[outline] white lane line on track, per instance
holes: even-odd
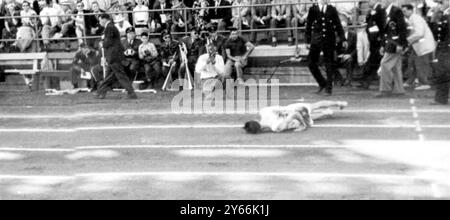
[[[70,129],[66,128],[1,128],[0,132],[11,133],[25,132],[46,133],[67,133],[89,131],[95,131],[118,130],[129,130],[152,129],[215,129],[219,128],[226,129],[231,129],[242,128],[243,125],[231,124],[228,125],[224,124],[223,125],[217,124],[202,124],[196,125],[188,124],[186,125],[155,125],[123,126],[102,126],[82,127]],[[394,128],[413,129],[417,129],[417,124],[389,125],[377,124],[321,124],[317,125],[314,125],[314,128],[360,128],[358,129],[367,128]],[[450,128],[450,125],[424,125],[420,127],[423,128],[446,129]]]
[[[75,150],[76,149],[64,148],[16,148],[9,147],[5,148],[0,148],[0,151],[20,152],[47,152],[45,153],[52,152],[74,152]]]
[[[417,107],[416,108],[416,103],[415,99],[411,98],[410,101],[413,118],[416,126],[416,132],[418,136],[419,141],[425,141],[425,137],[423,133],[423,127],[420,121],[420,119]]]
[[[157,111],[153,112],[113,112],[115,113],[107,112],[81,113],[70,115],[67,114],[49,115],[14,114],[0,114],[0,119],[77,119],[91,117],[102,117],[125,116],[150,116],[173,115],[189,115],[196,116],[227,115],[251,115],[258,114],[258,112],[242,112],[224,113],[204,112],[187,114],[179,113],[175,113],[168,111]],[[410,113],[411,109],[384,110],[380,109],[348,109],[340,112],[344,113],[355,113],[353,114],[361,113],[359,114],[374,113],[386,114],[397,113]],[[417,110],[418,113],[450,113],[450,110],[426,109]]]
[[[183,177],[187,176],[192,177],[197,177],[212,176],[219,177],[223,176],[238,177],[246,177],[250,176],[263,177],[273,177],[296,178],[303,178],[307,179],[312,178],[355,178],[374,179],[381,180],[379,179],[392,180],[424,180],[429,178],[424,177],[407,175],[393,174],[380,174],[360,173],[362,174],[352,173],[348,174],[344,173],[319,173],[321,172],[313,173],[289,172],[180,172],[174,171],[176,172],[128,172],[82,173],[71,175],[60,175],[56,176],[44,175],[40,176],[34,175],[29,176],[27,175],[0,175],[0,180],[43,179],[48,180],[52,179],[57,180],[65,180],[69,181],[81,178],[102,178],[139,177],[157,177],[161,176],[166,177]]]
[[[229,144],[224,144],[210,145],[206,144],[194,145],[124,145],[111,145],[89,146],[80,146],[72,148],[14,148],[10,147],[6,148],[0,148],[0,151],[25,152],[71,152],[95,150],[123,150],[132,149],[136,150],[143,149],[340,149],[338,148],[346,149],[359,148],[363,147],[365,148],[372,147],[377,149],[388,148],[392,148],[392,145],[408,146],[414,147],[419,146],[424,146],[441,147],[449,145],[450,141],[437,141],[417,142],[416,140],[404,141],[386,141],[379,143],[375,140],[369,140],[361,142],[359,141],[353,142],[349,142],[345,141],[341,144],[295,144],[291,145],[287,144],[275,145],[263,145],[257,144],[251,145]],[[389,142],[391,145],[385,144]]]

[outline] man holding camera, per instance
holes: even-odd
[[[139,47],[139,58],[143,64],[145,72],[146,78],[146,85],[148,85],[148,88],[153,89],[155,88],[156,81],[160,75],[161,71],[161,68],[159,55],[156,47],[153,43],[149,42],[149,36],[147,32],[143,32],[141,36],[142,43]]]

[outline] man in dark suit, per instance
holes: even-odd
[[[333,79],[336,72],[336,64],[335,60],[336,46],[339,40],[345,48],[348,46],[338,13],[335,7],[328,5],[328,0],[318,0],[318,4],[314,4],[309,11],[307,20],[306,33],[307,42],[310,46],[309,61],[309,68],[312,74],[320,86],[318,93],[319,95],[324,89],[327,95],[332,95]],[[324,52],[324,59],[327,75],[327,80],[323,77],[318,65],[321,52]],[[337,34],[338,39],[336,37]]]
[[[366,31],[368,35],[368,39],[370,43],[370,54],[367,63],[363,67],[363,71],[362,69],[363,76],[361,80],[361,84],[357,87],[364,89],[369,89],[372,80],[376,75],[379,68],[382,57],[380,51],[382,44],[382,39],[384,35],[384,28],[386,24],[386,11],[383,4],[378,2],[377,0],[370,0],[369,3],[372,9],[369,13],[366,18],[367,26]]]
[[[188,51],[187,57],[188,61],[189,70],[191,74],[193,74],[195,70],[195,66],[197,61],[200,56],[206,53],[205,40],[201,38],[201,34],[200,29],[194,28],[192,30],[191,28],[190,36],[187,36],[181,39],[181,43],[185,44]],[[182,67],[180,68],[184,68],[186,67]]]
[[[155,2],[153,6],[153,10],[159,10],[161,11],[151,12],[150,15],[150,23],[154,22],[155,24],[156,32],[160,32],[165,29],[169,31],[172,23],[170,19],[169,19],[171,15],[172,11],[165,11],[172,8],[172,5],[166,0],[159,0]]]
[[[100,45],[104,50],[105,56],[102,60],[102,65],[107,67],[108,74],[104,80],[100,84],[98,89],[98,93],[97,97],[100,99],[105,99],[107,91],[111,88],[112,85],[117,79],[120,84],[128,93],[128,99],[138,99],[135,93],[129,78],[128,78],[122,63],[125,59],[124,53],[124,49],[121,43],[120,38],[120,34],[118,30],[115,26],[111,18],[108,14],[102,14],[100,17],[100,22],[101,26],[105,27],[104,35],[102,36],[103,40]]]
[[[349,45],[345,48],[341,41],[337,48],[337,60],[339,67],[344,67],[346,70],[346,75],[345,80],[338,71],[337,76],[340,80],[343,86],[351,86],[355,64],[357,59],[357,35],[354,31],[350,31],[347,23],[343,21],[342,23],[345,33],[345,37]]]
[[[206,21],[209,22],[213,22],[217,21],[218,25],[218,29],[221,31],[225,30],[227,26],[231,26],[232,11],[231,8],[217,8],[215,9],[210,9],[207,16]],[[210,8],[211,7],[222,7],[231,6],[231,3],[225,0],[208,0]]]
[[[125,52],[125,57],[126,59],[124,63],[123,62],[126,72],[127,72],[129,77],[134,79],[136,77],[138,69],[139,69],[139,60],[138,51],[139,47],[142,43],[142,41],[136,38],[135,28],[131,27],[130,27],[126,29],[126,31],[127,39],[126,39],[122,41],[122,45],[124,46]]]
[[[386,10],[388,16],[386,24],[384,28],[383,46],[380,52],[384,54],[384,55],[381,61],[379,73],[380,73],[380,93],[375,96],[378,98],[388,97],[393,95],[397,96],[406,94],[403,85],[402,60],[404,50],[408,47],[407,34],[407,26],[404,14],[400,8],[394,5],[394,0],[385,0],[389,5]]]

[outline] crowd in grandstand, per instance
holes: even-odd
[[[83,37],[101,36],[102,31],[97,18],[103,12],[112,13],[113,19],[122,36],[125,37],[125,30],[129,27],[135,27],[138,37],[142,32],[153,33],[159,33],[163,30],[168,30],[173,33],[178,32],[187,32],[193,28],[205,30],[213,24],[217,25],[220,32],[231,28],[246,29],[268,28],[272,29],[305,25],[308,8],[314,1],[309,0],[183,0],[67,0],[1,0],[0,5],[0,28],[4,42],[0,45],[4,51],[18,50],[22,51],[31,50],[32,39],[38,38],[42,39],[42,49],[48,49],[49,45],[53,40],[70,37],[77,37],[80,43],[83,42]],[[353,21],[357,17],[355,12],[359,5],[350,1],[349,3],[339,3],[338,6],[342,15]],[[277,35],[279,31],[271,30],[270,35],[272,45],[277,46]],[[293,30],[289,30],[289,44],[293,45]],[[256,44],[256,32],[252,32],[251,41]],[[285,5],[287,2],[294,5]],[[95,41],[90,41],[92,46]],[[279,4],[273,6],[268,4]]]
[[[380,76],[380,97],[405,94],[405,87],[415,87],[419,89],[429,89],[431,73],[440,68],[430,68],[437,59],[441,67],[446,65],[446,59],[438,56],[447,53],[436,53],[448,50],[448,20],[450,12],[448,0],[417,0],[413,1],[383,0],[354,1],[336,0],[331,3],[327,0],[161,0],[52,0],[35,0],[31,2],[24,0],[2,0],[0,14],[4,18],[0,22],[2,33],[2,41],[0,48],[5,51],[26,51],[31,49],[35,38],[41,39],[40,47],[44,50],[48,49],[51,43],[62,38],[73,37],[79,41],[79,48],[74,64],[83,64],[93,54],[100,56],[97,46],[104,29],[99,22],[99,16],[105,12],[111,15],[112,20],[119,32],[124,46],[126,59],[124,63],[129,76],[136,79],[140,72],[147,86],[154,87],[159,77],[171,74],[180,78],[186,73],[205,72],[196,61],[201,56],[212,50],[223,59],[224,66],[209,69],[217,74],[204,74],[208,77],[219,75],[229,79],[234,72],[238,84],[243,83],[243,69],[246,65],[248,56],[259,43],[257,33],[268,32],[266,42],[274,47],[278,45],[280,32],[287,32],[287,42],[291,47],[298,38],[305,38],[307,44],[311,45],[309,58],[311,71],[320,85],[320,91],[324,90],[331,96],[332,83],[339,80],[342,85],[352,86],[353,72],[358,66],[362,73],[362,82],[359,88],[368,89],[374,77]],[[328,79],[324,79],[318,66],[320,53],[324,55]],[[186,60],[180,58],[180,45],[186,45]],[[239,34],[238,30],[250,30],[249,40]],[[343,78],[335,67],[343,67],[347,73]],[[221,62],[206,59],[206,65],[216,65]],[[76,77],[82,68],[74,67],[73,72]],[[306,30],[301,29],[299,36],[294,28],[304,26]],[[74,76],[73,82],[76,87],[79,80]],[[159,39],[160,44],[153,43],[155,38]],[[88,69],[99,64],[91,63]],[[352,24],[357,28],[348,28]],[[66,50],[71,50],[68,43]],[[409,79],[403,83],[404,77]],[[262,28],[267,30],[255,31]]]

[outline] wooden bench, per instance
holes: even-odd
[[[5,74],[19,74],[23,76],[26,85],[28,85],[32,90],[36,90],[37,85],[35,82],[36,77],[36,73],[39,72],[39,66],[40,62],[44,60],[47,56],[47,53],[7,53],[5,54],[0,54],[0,65],[4,70]],[[31,75],[31,79],[27,77]],[[17,68],[21,66],[23,68]]]

